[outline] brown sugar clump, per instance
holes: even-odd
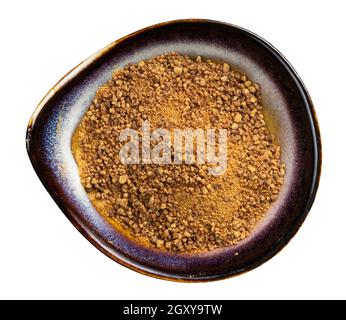
[[[277,198],[284,179],[285,167],[280,158],[280,150],[266,124],[258,85],[239,72],[232,69],[230,65],[218,63],[198,57],[194,60],[178,53],[168,53],[116,70],[112,78],[98,90],[94,99],[76,131],[73,140],[73,151],[79,168],[81,181],[96,209],[108,219],[118,230],[148,246],[179,253],[206,251],[236,244],[249,235],[256,225],[265,215],[273,201]],[[128,165],[121,163],[119,153],[123,143],[119,142],[120,132],[127,127],[140,131],[144,121],[150,121],[151,129],[164,128],[171,131],[175,128],[210,128],[227,129],[227,168],[223,175],[215,176],[208,174],[208,164],[172,164],[162,165],[141,163]]]

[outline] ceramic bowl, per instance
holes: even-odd
[[[167,22],[145,28],[112,43],[83,62],[71,71],[52,88],[38,106],[29,122],[26,139],[27,149],[31,162],[41,181],[62,211],[73,224],[92,244],[109,257],[125,266],[142,273],[165,279],[187,281],[203,281],[223,278],[236,275],[255,268],[271,258],[286,245],[302,224],[308,213],[314,200],[318,185],[321,167],[321,145],[317,121],[311,100],[306,89],[298,75],[284,57],[270,44],[258,36],[248,31],[230,24],[207,20],[192,19]],[[282,158],[287,168],[284,185],[277,200],[250,236],[236,245],[199,254],[173,254],[146,248],[127,238],[112,227],[94,208],[80,182],[77,167],[71,151],[71,136],[87,109],[98,87],[107,81],[115,68],[150,58],[156,55],[172,51],[228,62],[232,67],[244,72],[254,81],[260,83],[267,117],[274,120],[277,137],[282,148]]]

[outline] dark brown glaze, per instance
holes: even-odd
[[[318,125],[312,102],[302,81],[284,57],[274,48],[264,40],[250,32],[235,26],[214,21],[197,19],[173,21],[152,26],[134,33],[115,42],[83,62],[63,78],[48,94],[38,106],[28,125],[26,142],[29,156],[34,168],[43,184],[64,213],[82,234],[101,251],[114,260],[136,271],[163,279],[189,281],[201,281],[225,278],[251,270],[268,260],[284,247],[298,230],[305,219],[313,203],[318,186],[321,168],[321,143]],[[246,69],[247,60],[253,62],[256,70],[251,70],[255,77],[265,73],[270,80],[272,92],[279,92],[282,102],[275,107],[272,112],[286,116],[277,120],[281,146],[290,160],[290,178],[285,193],[280,196],[266,223],[244,241],[235,246],[200,254],[179,255],[146,248],[128,239],[114,229],[94,210],[78,180],[77,171],[73,168],[73,163],[70,144],[73,131],[86,110],[97,88],[109,78],[114,66],[149,57],[164,52],[173,50],[193,55],[197,52],[203,56],[217,59],[223,56],[233,66],[232,57],[241,57],[236,63],[239,68]]]

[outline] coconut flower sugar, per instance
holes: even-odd
[[[234,245],[249,236],[257,224],[267,213],[271,205],[277,198],[284,179],[285,166],[280,159],[280,147],[276,142],[265,121],[259,85],[240,72],[233,70],[229,64],[215,62],[198,57],[194,59],[177,53],[167,53],[136,64],[131,64],[115,71],[111,79],[99,88],[89,108],[74,135],[72,147],[79,170],[81,182],[95,208],[120,232],[146,246],[177,253],[201,252]],[[213,146],[215,150],[213,158],[207,158]],[[156,151],[158,159],[151,158]],[[188,144],[193,151],[187,152]]]

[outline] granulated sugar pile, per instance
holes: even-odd
[[[100,88],[75,134],[73,141],[73,150],[80,172],[81,181],[96,209],[110,220],[116,228],[145,245],[179,253],[206,251],[235,244],[249,235],[258,221],[262,219],[277,196],[283,183],[285,171],[284,165],[280,160],[280,149],[266,125],[262,111],[259,85],[248,79],[245,75],[231,69],[228,64],[217,63],[199,58],[194,59],[177,53],[168,53],[116,71],[111,79]],[[209,164],[145,164],[125,165],[120,160],[119,153],[125,142],[118,141],[122,129],[131,128],[140,132],[144,121],[149,121],[151,130],[162,127],[171,131],[175,128],[227,129],[227,170],[217,177],[208,173]]]

